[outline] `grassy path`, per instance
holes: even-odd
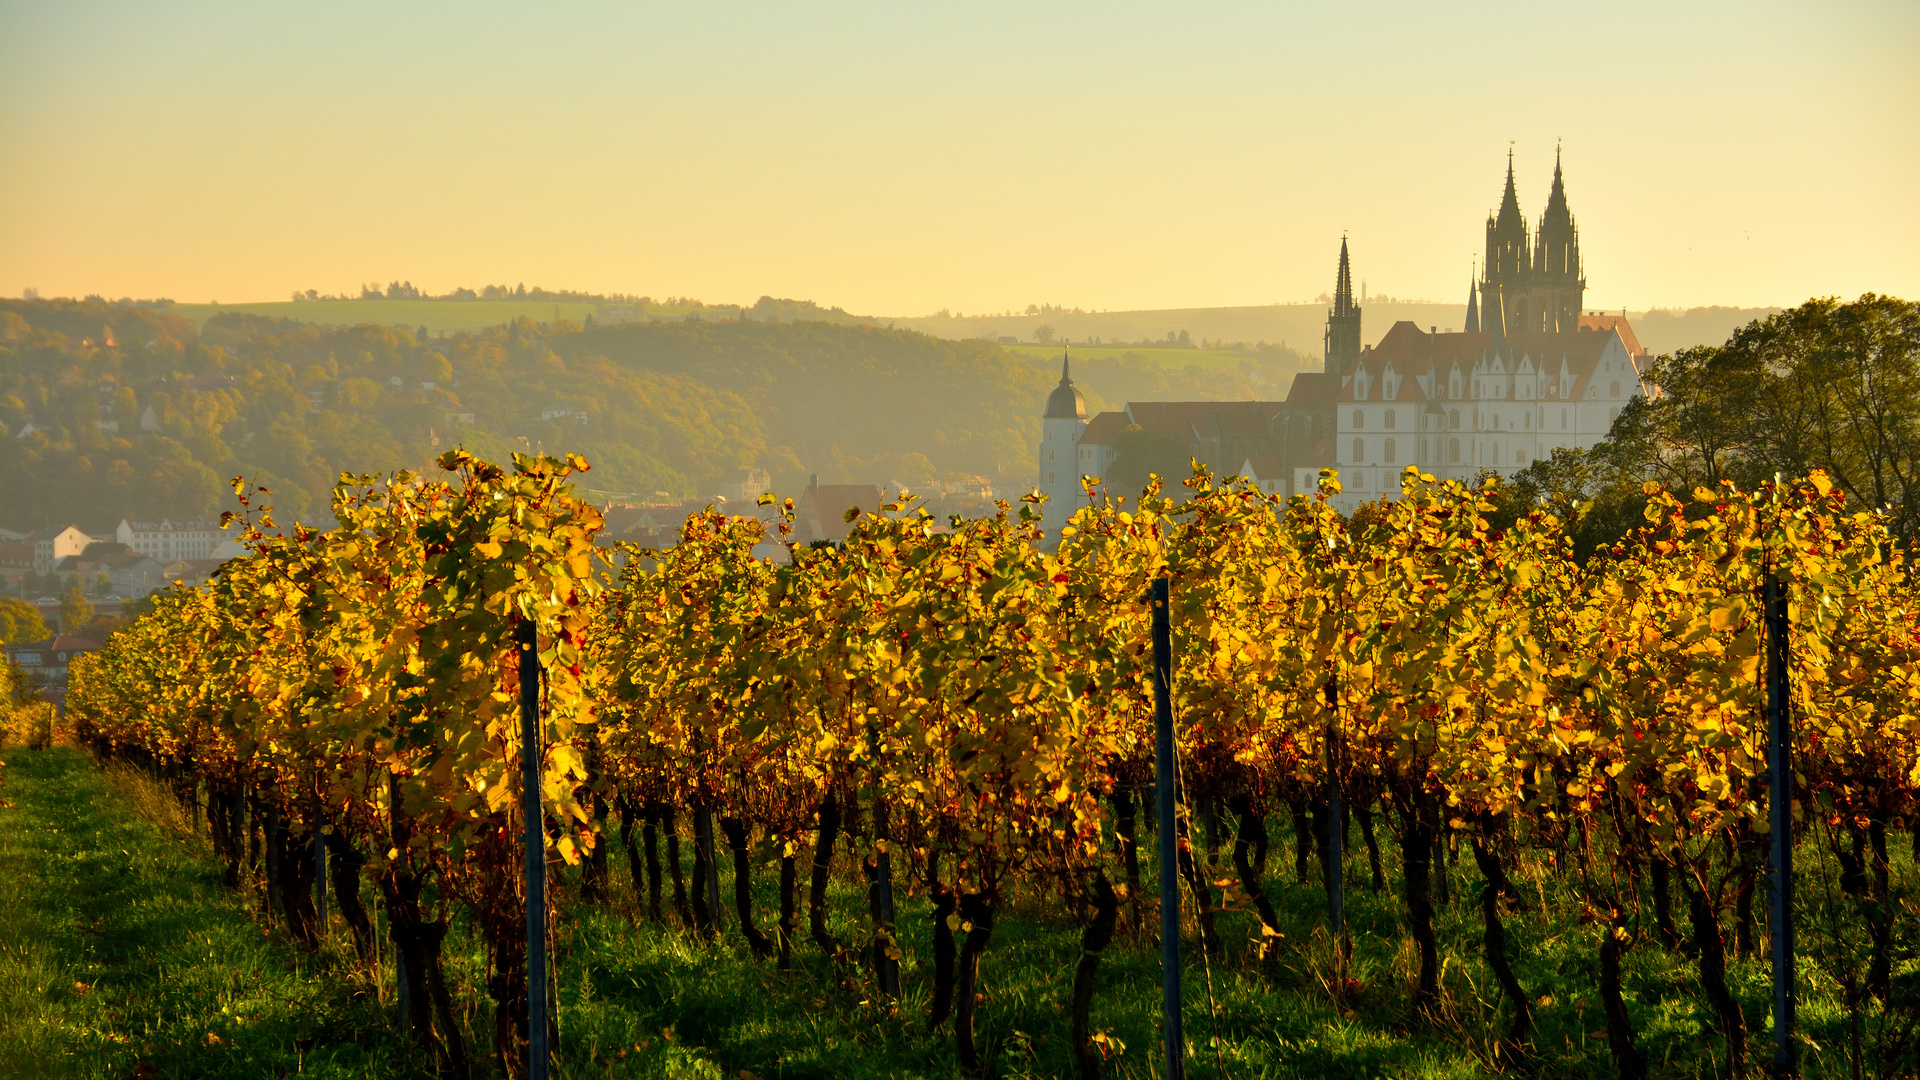
[[[0,1076],[91,1077],[382,1077],[411,1075],[395,1064],[412,1058],[392,1045],[371,996],[325,959],[302,958],[250,916],[241,897],[221,888],[210,852],[182,828],[168,826],[179,812],[165,795],[133,774],[102,771],[77,751],[6,750],[0,813]]]

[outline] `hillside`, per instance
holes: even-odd
[[[945,338],[1016,338],[1023,342],[1035,341],[1035,332],[1046,325],[1058,336],[1076,342],[1159,342],[1184,331],[1193,342],[1280,343],[1311,356],[1320,356],[1327,308],[1312,303],[1257,306],[1098,312],[1051,311],[997,316],[935,316],[894,320],[894,325]],[[1689,346],[1721,343],[1739,326],[1777,312],[1778,308],[1710,307],[1627,312],[1642,344],[1661,354]],[[1370,303],[1363,305],[1363,342],[1374,344],[1398,321],[1410,321],[1422,327],[1463,328],[1466,304]]]
[[[0,301],[0,526],[21,531],[64,520],[102,527],[124,517],[193,516],[231,505],[226,480],[243,474],[273,489],[280,509],[309,519],[321,513],[337,473],[425,467],[436,450],[458,444],[502,460],[517,448],[580,451],[595,465],[586,486],[612,494],[706,496],[737,479],[743,465],[768,470],[778,491],[795,492],[812,472],[829,482],[909,483],[987,475],[1006,489],[1029,484],[1041,402],[1057,377],[1057,363],[978,341],[948,341],[908,331],[820,322],[684,321],[587,327],[570,321],[512,324],[440,337],[379,325],[325,326],[231,312],[209,318],[203,330],[167,310],[89,301]],[[1243,368],[1174,367],[1118,356],[1086,365],[1081,377],[1095,403],[1137,396],[1255,396],[1258,359]]]

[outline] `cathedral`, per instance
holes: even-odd
[[[1179,439],[1220,475],[1240,475],[1281,496],[1314,493],[1322,468],[1337,468],[1344,490],[1333,503],[1345,513],[1372,499],[1396,496],[1405,466],[1468,483],[1484,473],[1510,476],[1561,447],[1590,447],[1605,438],[1623,406],[1649,389],[1639,375],[1645,358],[1624,316],[1584,312],[1585,275],[1558,154],[1545,210],[1531,235],[1520,209],[1511,155],[1499,208],[1487,217],[1484,261],[1469,290],[1463,331],[1398,322],[1374,346],[1363,345],[1361,305],[1355,302],[1352,263],[1346,238],[1341,241],[1333,303],[1327,314],[1322,371],[1297,373],[1284,402],[1139,402],[1090,418],[1066,363],[1043,412],[1038,484],[1047,497],[1042,524],[1051,548],[1074,510],[1089,503],[1079,478],[1104,475],[1114,462],[1117,437],[1127,430],[1151,431]]]
[[[1333,396],[1332,443],[1319,451],[1338,468],[1344,489],[1334,504],[1346,512],[1371,499],[1398,495],[1400,474],[1408,464],[1441,478],[1468,482],[1485,473],[1509,477],[1559,448],[1589,448],[1606,438],[1622,407],[1649,389],[1640,375],[1645,356],[1624,316],[1583,311],[1586,281],[1558,154],[1545,210],[1531,237],[1520,209],[1510,154],[1502,202],[1486,223],[1485,253],[1479,278],[1469,290],[1464,331],[1444,333],[1403,321],[1393,325],[1376,345],[1363,347],[1345,241],[1326,335],[1326,373],[1341,380]],[[1294,469],[1293,490],[1309,491],[1319,469],[1301,461]]]

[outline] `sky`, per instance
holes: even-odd
[[[1816,295],[1920,294],[1920,5],[1906,0],[1709,3],[1430,2],[1254,3],[511,3],[0,2],[0,292],[249,302],[403,279],[432,292],[497,283],[749,303],[764,293],[883,315],[994,312],[1040,302],[1109,310],[1302,302],[1330,288],[1342,233],[1372,293],[1462,302],[1510,151],[1529,224],[1543,208],[1559,144],[1595,308],[1788,305]]]

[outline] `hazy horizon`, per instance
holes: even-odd
[[[1220,5],[1165,11],[1076,7],[685,6],[259,8],[202,1],[152,9],[93,3],[0,8],[0,292],[252,301],[404,278],[431,292],[500,281],[734,302],[795,296],[878,316],[1022,309],[1033,302],[1114,311],[1295,302],[1327,291],[1342,232],[1371,291],[1450,303],[1463,296],[1512,147],[1521,205],[1531,224],[1544,203],[1559,142],[1596,308],[1792,305],[1814,295],[1920,294],[1920,212],[1907,189],[1920,168],[1918,8],[1893,2],[1549,8],[1487,2],[1462,8]]]

